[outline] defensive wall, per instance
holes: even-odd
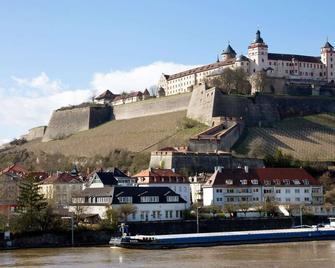
[[[239,120],[243,120],[246,126],[271,126],[272,123],[291,116],[306,115],[325,112],[335,112],[335,98],[318,96],[286,96],[260,95],[253,97],[240,96],[236,95],[226,95],[216,88],[208,88],[204,85],[194,86],[193,93],[188,93],[177,95],[150,99],[133,103],[115,106],[114,107],[101,105],[92,106],[92,105],[60,109],[53,112],[51,119],[43,137],[43,141],[47,141],[55,139],[61,139],[74,133],[92,128],[111,120],[119,120],[168,113],[178,111],[187,110],[187,116],[213,127],[218,117],[235,118]],[[227,141],[236,139],[236,134],[240,133],[240,130],[236,128],[237,131],[230,133],[231,139],[227,139]]]
[[[86,107],[79,107],[68,109],[61,109],[54,111],[52,115],[47,128],[45,134],[42,139],[44,142],[57,139],[61,139],[68,136],[81,131],[87,130],[93,127],[97,126],[110,120],[111,116],[111,110],[109,106],[88,106]]]
[[[287,96],[265,95],[259,95],[252,97],[233,95],[225,95],[220,90],[213,88],[208,89],[203,85],[195,87],[193,92],[187,112],[187,116],[200,121],[208,125],[212,125],[215,117],[224,117],[239,118],[245,121],[247,126],[268,126],[275,122],[287,117],[307,115],[325,112],[335,112],[335,98],[316,96]]]
[[[183,94],[164,97],[156,98],[152,98],[142,101],[121,105],[119,105],[112,107],[113,114],[112,119],[118,120],[155,115],[173,112],[187,110],[190,98],[191,98],[191,93],[187,93]]]
[[[45,126],[38,126],[40,127],[36,127],[29,130],[28,133],[22,136],[24,138],[28,141],[30,141],[38,138],[42,138],[44,135],[47,127]]]

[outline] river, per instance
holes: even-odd
[[[188,268],[202,267],[207,268],[216,267],[256,267],[260,268],[267,267],[302,267],[306,268],[311,267],[335,267],[335,241],[316,241],[310,242],[270,244],[227,246],[167,250],[133,250],[117,248],[99,247],[63,248],[33,249],[27,249],[7,251],[0,252],[0,267],[142,267],[149,268],[153,267]]]

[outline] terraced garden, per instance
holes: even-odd
[[[287,119],[277,123],[271,128],[261,128],[257,127],[249,128],[246,134],[233,149],[238,155],[249,155],[262,157],[265,154],[273,154],[277,148],[281,150],[286,154],[290,154],[301,160],[309,160],[328,161],[335,160],[335,114],[320,114],[314,115]]]

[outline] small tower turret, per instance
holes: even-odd
[[[249,45],[248,50],[248,58],[251,59],[251,73],[265,69],[268,67],[268,47],[265,43],[261,36],[261,32],[257,29],[255,40]]]
[[[334,57],[335,59],[334,52],[334,47],[328,42],[328,38],[325,44],[321,49],[321,62],[324,64],[323,75],[328,82],[334,81],[335,79],[335,68]]]
[[[221,61],[225,61],[230,59],[234,59],[236,57],[236,53],[234,49],[231,47],[229,43],[228,44],[228,45],[226,49],[221,53]]]

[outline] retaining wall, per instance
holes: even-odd
[[[152,98],[147,100],[121,105],[117,105],[112,108],[113,114],[112,118],[116,120],[127,119],[160,114],[168,113],[173,112],[187,110],[189,102],[191,97],[191,93],[186,93],[184,94],[177,95],[158,98]]]

